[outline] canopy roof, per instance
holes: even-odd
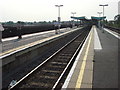
[[[71,18],[79,20],[87,20],[85,16],[81,17],[71,17]]]
[[[92,16],[91,19],[98,20],[103,20],[107,17],[96,17]]]
[[[87,19],[84,15],[83,17],[71,17],[71,18],[79,20],[84,20],[88,21],[92,19],[93,20],[102,20],[106,18],[107,17],[97,17],[91,16],[91,19]]]

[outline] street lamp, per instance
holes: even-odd
[[[102,12],[96,12],[100,15],[98,16],[101,17]]]
[[[58,20],[59,24],[61,20],[60,17],[60,7],[64,6],[62,5],[56,5],[54,6],[58,7]]]
[[[103,18],[104,16],[104,7],[107,6],[108,6],[108,4],[102,5],[100,5],[102,4],[98,5],[103,7]]]
[[[0,25],[0,43],[2,43],[2,31],[4,31],[4,29],[1,23]]]
[[[75,13],[76,15],[76,12],[71,12],[72,15],[73,13],[73,18]]]
[[[76,12],[71,12],[72,15],[73,13],[73,18],[75,13],[76,15]],[[72,27],[74,27],[74,18],[73,20]]]
[[[60,13],[60,7],[64,6],[62,5],[56,5],[54,6],[58,7],[58,27],[60,31],[60,20],[61,22]],[[57,31],[56,29],[56,33],[57,35]]]
[[[99,14],[99,18],[101,17],[102,12],[96,12]],[[100,29],[100,19],[98,22],[98,25]]]
[[[98,5],[103,7],[103,18],[104,18],[104,7],[107,6],[108,6],[108,4],[102,5],[103,4]],[[103,23],[104,23],[104,19],[103,19]],[[103,31],[104,33],[104,30]]]
[[[17,24],[18,35],[18,39],[22,39],[22,31],[21,30],[24,25],[24,22],[18,21]]]

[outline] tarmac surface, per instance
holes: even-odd
[[[93,26],[90,33],[91,33],[86,40],[78,56],[75,61],[71,70],[68,75],[66,80],[62,88],[76,88],[84,90],[92,90],[100,89],[105,90],[107,89],[118,90],[118,76],[119,52],[120,48],[119,47],[119,40],[120,42],[119,36],[116,36],[114,32],[114,35],[109,29],[109,33],[105,28],[104,32],[96,27],[94,26]]]
[[[21,36],[23,37],[22,39],[18,39],[18,37],[15,37],[3,39],[1,40],[4,42],[0,43],[0,59],[10,55],[17,52],[31,47],[35,45],[39,44],[43,42],[45,42],[51,39],[56,38],[63,35],[70,33],[74,31],[83,28],[81,27],[78,28],[76,27],[72,28],[64,28],[59,30],[57,35],[55,32],[55,30],[42,32],[33,34],[25,35]]]
[[[109,33],[105,31],[104,30],[104,34],[102,30],[97,29],[97,30],[100,40],[102,46],[102,50],[95,50],[94,54],[95,52],[94,60],[95,62],[93,68],[94,66],[93,77],[93,88],[118,88],[118,60],[119,60],[118,58],[119,54],[118,56],[119,52],[118,54],[119,46],[119,44],[118,44],[120,40],[114,36]]]
[[[2,52],[4,52],[17,47],[31,43],[35,41],[39,40],[53,36],[57,35],[55,34],[55,30],[50,30],[52,31],[48,31],[37,33],[27,35],[23,35],[22,38],[23,39],[18,39],[18,37],[6,38],[1,40],[3,41],[1,45],[2,47]],[[67,28],[63,28],[65,29],[60,29],[59,35],[60,34],[71,30],[73,29]]]
[[[101,88],[105,89],[107,88],[111,88],[114,90],[118,88],[120,86],[118,81],[119,79],[119,66],[120,62],[119,59],[120,47],[119,49],[120,42],[120,38],[119,36],[115,36],[113,35],[117,33],[112,34],[110,33],[114,33],[109,30],[109,32],[105,29],[104,31],[99,29],[94,26],[93,26],[87,40],[86,39],[86,44],[84,44],[83,49],[82,48],[74,64],[73,65],[74,69],[72,68],[62,88],[90,88],[88,89],[94,88],[92,89]],[[27,37],[25,37],[21,40],[20,41],[16,41],[16,39],[8,41],[7,40],[3,42],[3,51],[7,51],[7,50],[23,45],[27,43],[34,42],[35,40],[39,40],[41,38],[45,38],[56,35],[55,34],[54,31],[53,32],[49,32],[49,35],[48,33],[39,35],[35,35],[35,37],[31,36]],[[65,30],[61,31],[61,33],[68,31],[66,28]],[[96,35],[98,36],[95,36]]]

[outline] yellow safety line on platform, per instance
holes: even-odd
[[[4,55],[15,51],[29,46],[29,47],[35,45],[40,44],[38,43],[43,42],[53,38],[58,37],[56,36],[58,35],[47,38],[37,41],[36,41],[32,43],[28,44],[15,48],[12,49],[2,53],[0,53],[0,56],[3,56]]]
[[[85,55],[83,59],[82,65],[80,70],[78,78],[76,83],[76,87],[74,88],[81,88],[82,81],[85,69],[87,57],[90,45],[91,40],[92,38],[92,34],[94,33],[92,33],[89,39],[88,45],[86,50]]]
[[[53,36],[40,40],[36,41],[32,43],[28,44],[15,48],[12,49],[4,52],[2,53],[0,53],[0,56],[2,56],[10,53],[18,50],[29,46],[30,47],[34,45],[36,45],[40,43],[41,42],[43,42],[54,38],[58,37],[62,35],[64,35],[68,33],[75,31],[73,30],[69,31],[58,35]]]

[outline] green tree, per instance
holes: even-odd
[[[117,15],[114,17],[115,23],[118,28],[120,28],[120,14],[118,15]]]
[[[22,21],[18,21],[17,23],[23,25],[26,23]]]
[[[13,21],[9,21],[4,24],[10,25],[13,25],[15,23]]]

